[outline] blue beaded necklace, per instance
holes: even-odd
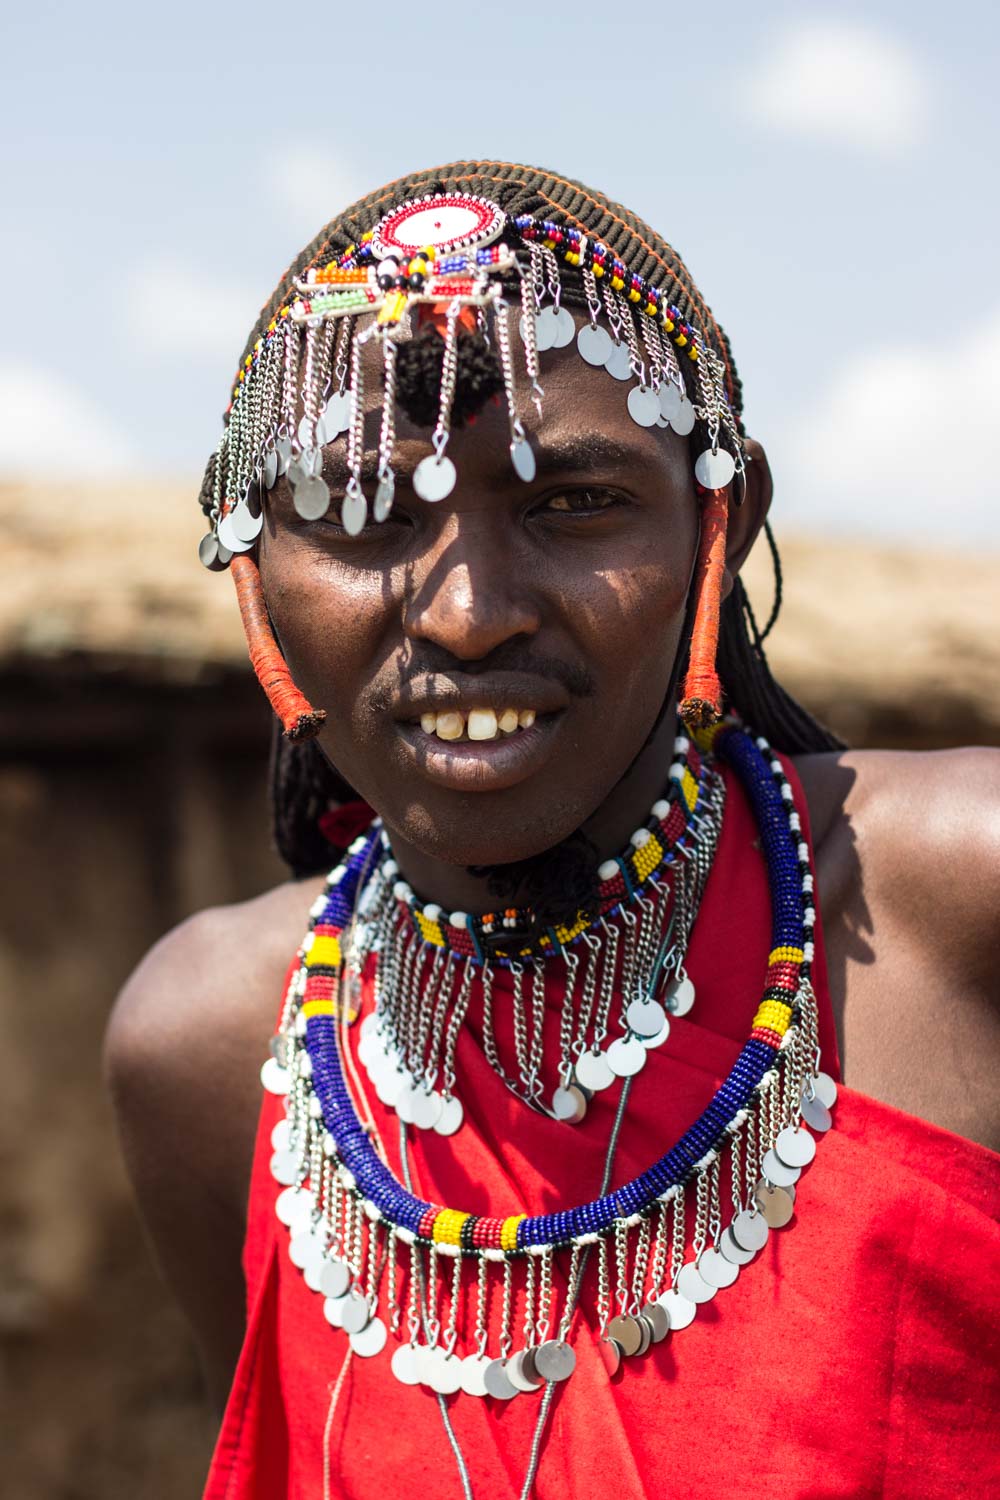
[[[816,1010],[810,979],[814,919],[808,851],[781,762],[743,727],[729,720],[704,736],[704,744],[725,758],[739,777],[754,812],[767,869],[772,915],[771,950],[764,991],[751,1032],[729,1074],[705,1110],[674,1145],[632,1180],[585,1203],[552,1214],[487,1217],[422,1200],[400,1181],[380,1157],[353,1097],[338,1010],[344,992],[310,977],[308,938],[286,1004],[277,1059],[265,1064],[264,1084],[288,1095],[289,1117],[274,1171],[283,1186],[276,1212],[291,1230],[290,1252],[311,1286],[323,1294],[327,1321],[344,1329],[358,1355],[375,1355],[402,1326],[402,1309],[394,1303],[396,1259],[409,1260],[410,1283],[442,1277],[442,1296],[456,1306],[465,1267],[474,1268],[478,1287],[476,1330],[460,1356],[457,1322],[448,1341],[409,1317],[409,1339],[397,1342],[392,1368],[403,1382],[502,1397],[568,1376],[576,1361],[569,1333],[575,1290],[554,1320],[553,1257],[569,1252],[568,1288],[578,1289],[580,1256],[598,1247],[602,1352],[610,1366],[688,1324],[699,1305],[732,1280],[791,1214],[796,1180],[816,1150],[802,1113],[816,1131],[827,1127],[836,1086],[819,1069]],[[358,841],[313,908],[315,941],[339,946],[346,912],[364,905],[381,852],[378,828]],[[505,1316],[493,1354],[483,1314],[492,1267],[503,1279]],[[510,1314],[515,1276],[521,1279],[527,1307],[525,1346],[514,1351]],[[722,1228],[720,1174],[725,1153],[732,1178],[733,1218]],[[389,1251],[388,1325],[380,1315],[379,1265]],[[694,1188],[696,1236],[686,1259],[685,1196]],[[615,1316],[609,1278],[609,1245],[617,1268]]]

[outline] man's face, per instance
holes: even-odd
[[[430,857],[461,865],[506,863],[542,852],[570,834],[601,806],[643,745],[660,711],[679,644],[697,539],[697,508],[687,443],[667,429],[641,429],[626,414],[627,386],[586,365],[571,347],[546,357],[542,422],[527,403],[520,409],[538,460],[536,480],[525,485],[511,468],[506,411],[492,402],[471,426],[453,433],[447,450],[459,473],[452,495],[436,505],[418,499],[408,479],[429,450],[428,433],[398,421],[395,502],[390,519],[350,538],[336,520],[347,476],[344,437],[326,450],[324,471],[333,498],[327,519],[308,523],[296,516],[285,480],[271,494],[259,560],[266,599],[294,679],[313,703],[327,711],[321,746],[339,771],[401,837]],[[510,711],[536,716],[533,724],[487,740],[468,739],[467,715],[485,709],[508,725]],[[374,356],[367,371],[369,464],[374,464],[381,385]],[[440,715],[466,715],[463,739],[445,739],[461,722]],[[422,716],[438,714],[438,730],[421,727]],[[489,716],[472,720],[474,730],[490,729]]]

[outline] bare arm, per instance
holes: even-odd
[[[305,928],[312,886],[286,886],[246,905],[203,912],[166,936],[138,967],[116,1003],[105,1042],[105,1066],[127,1165],[157,1261],[192,1325],[202,1358],[210,1399],[220,1413],[231,1383],[245,1328],[245,1292],[241,1266],[246,1204],[260,1096],[259,1071],[280,1002],[284,972]]]

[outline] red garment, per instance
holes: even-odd
[[[994,1415],[998,1408],[997,1157],[985,1149],[842,1087],[833,1124],[798,1187],[795,1218],[693,1321],[609,1380],[597,1349],[593,1287],[585,1284],[575,1329],[576,1373],[556,1391],[534,1493],[541,1500],[590,1500],[597,1494],[677,1500],[723,1494],[734,1500],[934,1497],[1000,1494]],[[288,1233],[275,1217],[269,1136],[282,1105],[268,1094],[264,1099],[250,1194],[245,1252],[249,1326],[208,1481],[205,1500],[321,1500],[324,1436],[330,1394],[348,1348],[287,1256]],[[747,1033],[762,991],[770,926],[766,876],[753,818],[736,778],[727,769],[728,796],[722,836],[687,960],[698,993],[695,1005],[635,1080],[615,1163],[614,1184],[638,1173],[677,1138],[719,1086]],[[459,1044],[457,1074],[467,1122],[452,1140],[412,1130],[416,1193],[451,1207],[498,1214],[547,1211],[595,1196],[618,1089],[597,1096],[583,1124],[573,1127],[535,1115],[509,1093],[485,1063],[472,1015]],[[389,1367],[390,1346],[374,1360],[353,1357],[330,1429],[330,1495],[341,1500],[461,1496],[456,1464],[432,1393],[398,1384]],[[506,1405],[459,1394],[448,1405],[477,1500],[520,1495],[540,1398],[521,1394]],[[820,931],[814,971],[825,1069],[839,1076]],[[372,1111],[397,1174],[397,1120],[371,1093]],[[805,826],[806,808],[794,771],[786,765]],[[494,1010],[501,1047],[506,1006]],[[555,1027],[559,996],[552,993],[548,1018]]]

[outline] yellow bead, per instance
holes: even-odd
[[[605,270],[603,266],[596,262],[595,262],[592,268],[594,276],[598,279],[604,276]]]
[[[505,1218],[501,1231],[500,1239],[502,1250],[514,1250],[517,1246],[517,1230],[519,1223],[526,1217],[523,1213]]]

